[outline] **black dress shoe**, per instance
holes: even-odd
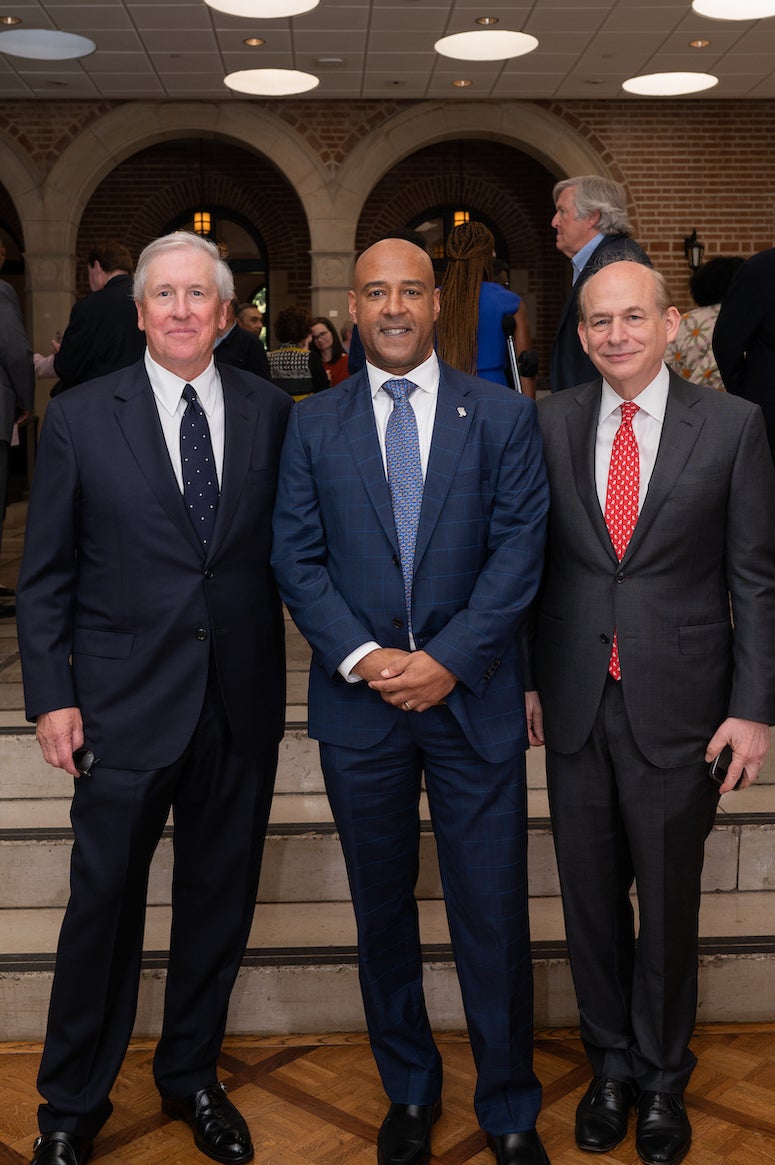
[[[636,1134],[636,1148],[639,1156],[646,1165],[675,1165],[683,1159],[691,1146],[691,1126],[680,1093],[644,1091],[639,1098]]]
[[[392,1103],[379,1131],[378,1142],[378,1165],[427,1165],[430,1159],[430,1137],[432,1128],[441,1115],[441,1101],[437,1100],[433,1105],[408,1105]]]
[[[240,1165],[251,1160],[254,1154],[251,1138],[245,1121],[234,1105],[227,1099],[225,1087],[217,1082],[184,1099],[162,1099],[162,1110],[172,1118],[185,1121],[193,1130],[196,1147],[206,1156],[225,1165]]]
[[[497,1165],[551,1165],[536,1129],[511,1133],[495,1136],[487,1134],[487,1142],[495,1157]]]
[[[85,1165],[91,1154],[93,1142],[70,1133],[64,1132],[50,1132],[41,1134],[34,1143],[32,1160],[31,1165]]]
[[[579,1148],[586,1151],[605,1153],[616,1147],[627,1135],[628,1111],[635,1098],[635,1090],[632,1085],[608,1078],[595,1076],[576,1110],[575,1138]]]

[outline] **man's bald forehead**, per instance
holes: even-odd
[[[385,239],[377,242],[362,252],[355,264],[355,282],[358,283],[360,273],[373,264],[378,266],[381,261],[405,260],[408,264],[421,266],[432,283],[436,282],[432,262],[425,250],[408,240],[400,239]]]

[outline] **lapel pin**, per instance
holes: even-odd
[[[465,408],[460,405],[457,409],[458,416],[462,418],[466,417],[467,415]]]

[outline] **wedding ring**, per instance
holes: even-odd
[[[407,711],[411,711],[411,707],[409,703],[405,700],[403,706]]]

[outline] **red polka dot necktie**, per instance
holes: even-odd
[[[623,558],[635,527],[638,516],[639,482],[639,452],[637,442],[632,426],[634,416],[639,410],[639,406],[632,402],[624,402],[621,406],[621,421],[613,441],[607,486],[605,509],[605,519],[613,547],[620,562]],[[621,680],[617,633],[614,635],[608,671],[615,680]]]

